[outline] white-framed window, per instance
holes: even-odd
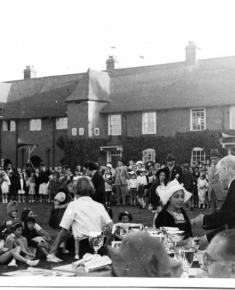
[[[79,130],[79,135],[82,136],[85,134],[85,131],[83,127],[80,127]]]
[[[113,115],[109,115],[108,118],[108,135],[116,136],[120,136],[121,134],[121,114],[117,114]]]
[[[190,130],[193,131],[202,131],[206,129],[206,112],[205,108],[200,108],[198,109],[191,109],[190,112]]]
[[[155,149],[148,148],[148,149],[143,150],[143,162],[145,163],[149,161],[151,161],[155,162],[156,157],[156,153]]]
[[[156,121],[157,115],[156,117],[156,112],[146,112],[142,113],[142,134],[156,134]]]
[[[11,120],[10,123],[10,130],[11,132],[15,132],[16,130],[16,122]]]
[[[29,130],[32,131],[41,131],[42,126],[42,122],[41,119],[31,119],[29,125]]]
[[[200,163],[205,163],[206,161],[206,155],[204,149],[205,148],[196,147],[192,149],[191,158],[191,165],[196,164],[196,165]]]
[[[230,129],[235,129],[235,106],[230,106],[229,115],[229,125]]]
[[[77,136],[77,128],[72,128],[71,130],[72,136]]]
[[[63,130],[68,129],[68,118],[66,117],[62,118],[56,118],[56,129],[59,130]]]
[[[10,121],[8,120],[4,120],[2,123],[2,130],[5,132],[9,131],[11,132],[15,132],[16,130],[16,125],[15,121],[11,120]]]

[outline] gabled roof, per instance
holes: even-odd
[[[102,101],[106,102],[109,101],[110,89],[110,78],[108,74],[109,73],[88,69],[87,73],[82,78],[73,92],[67,99],[66,101],[69,102],[74,102],[88,100]]]
[[[225,57],[205,60],[201,60],[196,66],[189,66],[185,63],[178,63],[146,67],[141,70],[137,68],[117,70],[110,71],[111,83],[111,90],[110,103],[105,106],[103,113],[109,113],[130,111],[157,110],[177,108],[197,107],[218,106],[235,104],[235,57]]]

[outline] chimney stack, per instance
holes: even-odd
[[[198,59],[198,52],[199,48],[196,46],[195,42],[191,41],[190,40],[185,48],[185,58],[186,64],[191,65],[196,65],[198,61],[199,57]]]
[[[115,61],[114,56],[109,56],[109,57],[106,61],[106,70],[111,70],[115,69]]]
[[[24,79],[27,79],[36,78],[36,71],[33,66],[26,66],[26,68],[24,70]]]

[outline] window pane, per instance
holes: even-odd
[[[156,134],[156,112],[151,112],[147,113],[143,113],[142,116],[142,134]]]
[[[59,130],[67,129],[68,127],[68,118],[66,117],[64,118],[57,118],[56,121],[56,129]]]
[[[230,129],[235,129],[235,106],[231,106],[230,109]]]
[[[41,129],[41,119],[34,119],[30,120],[30,131],[40,131]]]
[[[192,109],[191,112],[191,130],[194,131],[198,131],[205,130],[205,120],[205,109]]]
[[[3,121],[2,124],[2,130],[4,131],[8,131],[8,126],[7,121]]]
[[[119,114],[117,115],[109,115],[108,120],[108,134],[111,135],[121,135],[121,115]]]
[[[10,131],[13,132],[16,130],[16,125],[15,121],[10,121]]]

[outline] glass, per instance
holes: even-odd
[[[178,259],[182,264],[184,272],[186,272],[188,275],[188,272],[193,263],[194,259],[195,249],[193,248],[182,248],[180,249],[179,249],[177,257]]]
[[[89,242],[90,244],[93,248],[95,252],[96,255],[98,251],[103,245],[104,241],[104,236],[102,232],[93,232],[89,234]]]

